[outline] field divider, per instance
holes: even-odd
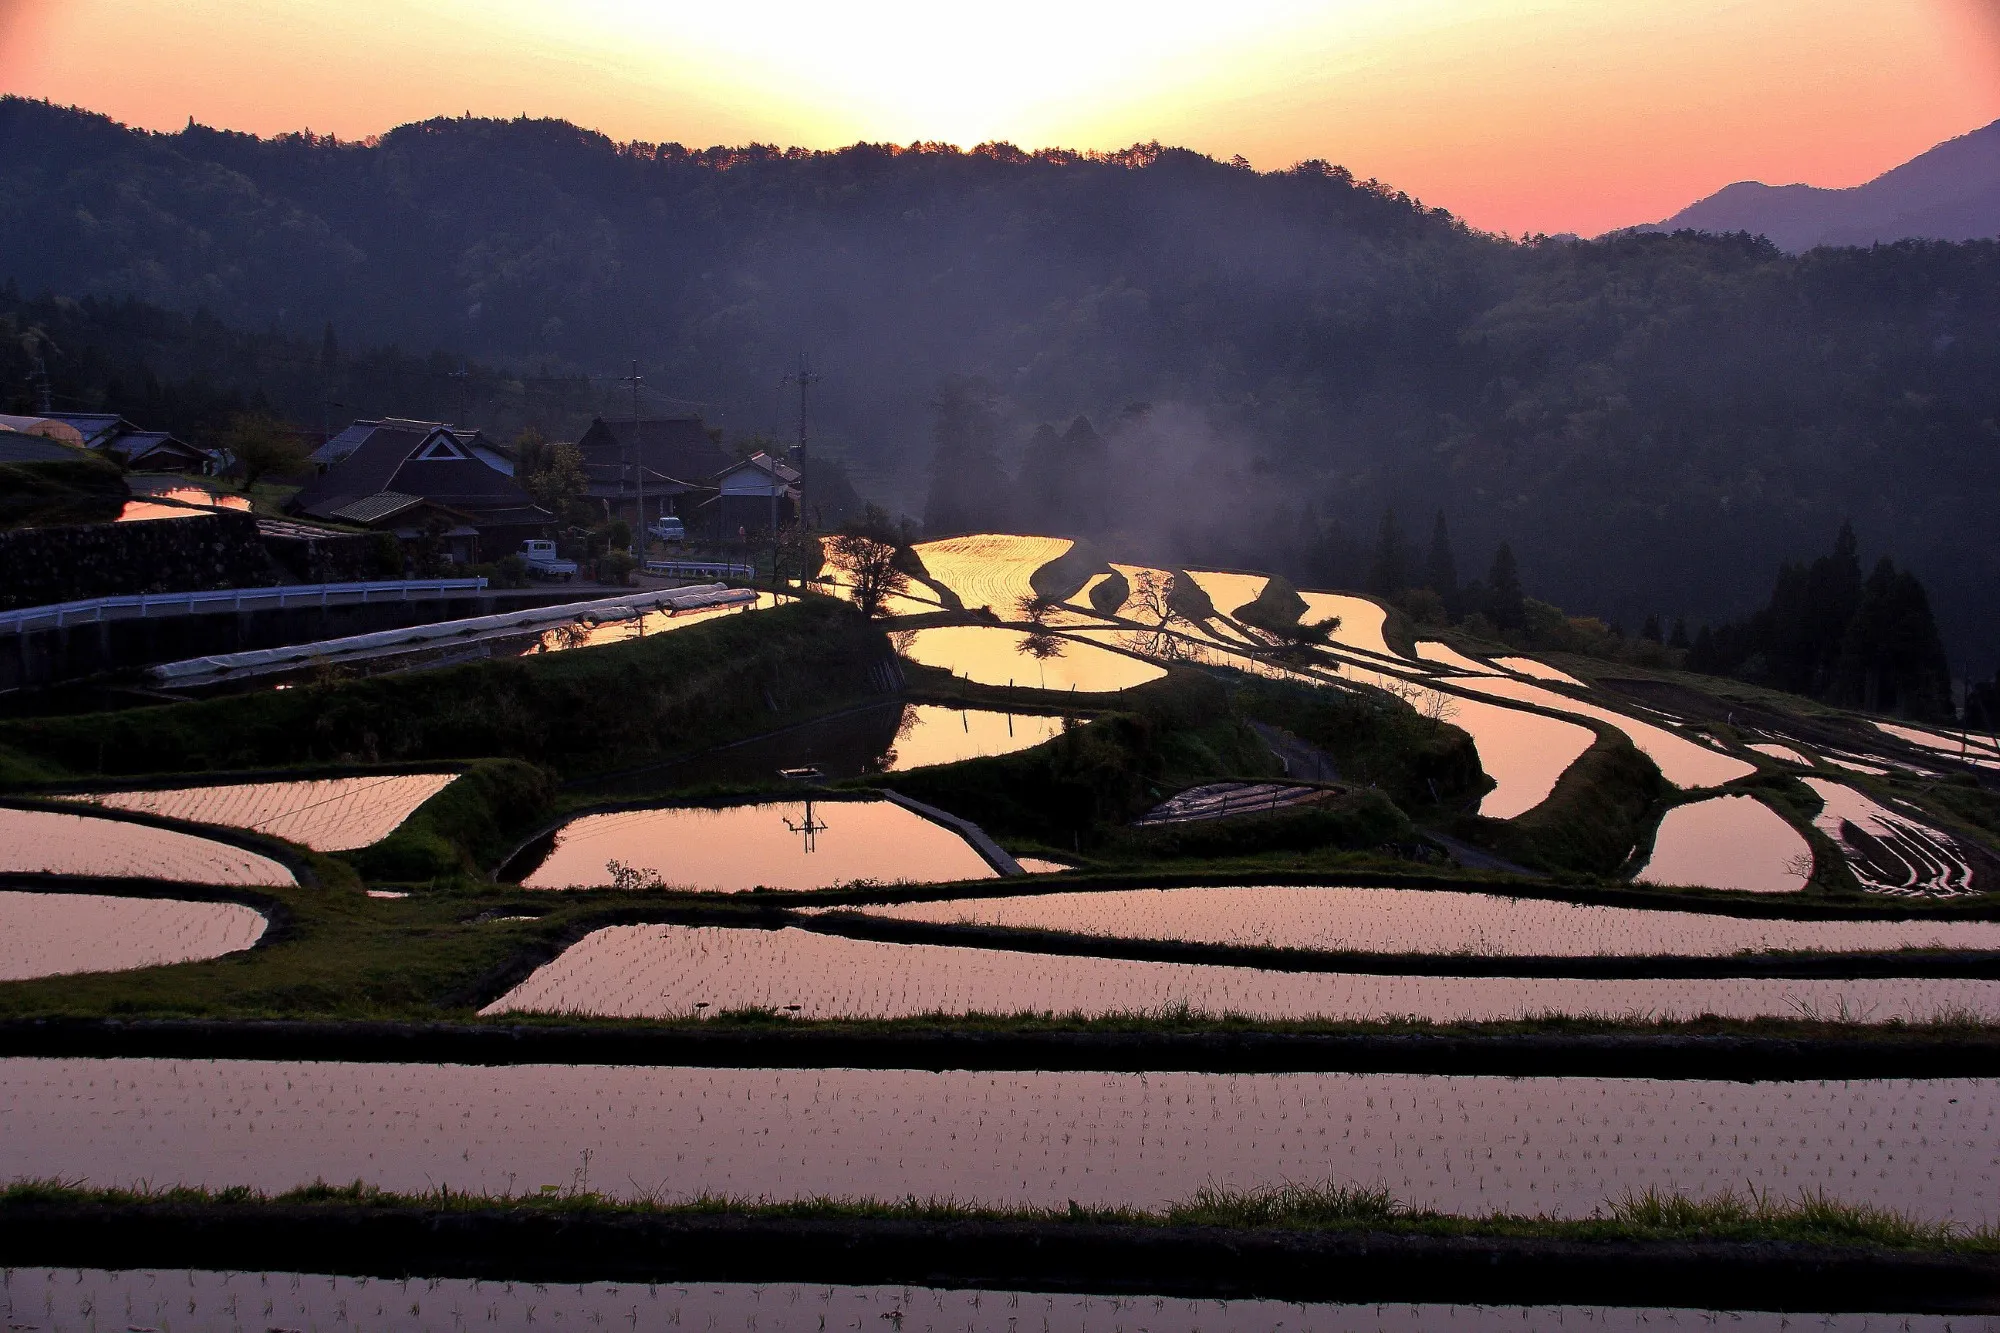
[[[0,1058],[132,1058],[486,1065],[626,1065],[654,1067],[1236,1073],[1385,1073],[1719,1080],[1740,1082],[2000,1077],[2000,1034],[1855,1025],[1850,1035],[1770,1035],[1694,1032],[1365,1031],[1294,1032],[1247,1029],[1174,1031],[1168,1018],[1149,1031],[1144,1015],[1132,1015],[1130,1027],[1004,1030],[961,1019],[955,1026],[696,1022],[666,1024],[590,1022],[502,1023],[169,1019],[0,1019]]]

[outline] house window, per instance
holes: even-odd
[[[448,438],[441,437],[434,440],[419,453],[418,458],[424,461],[447,460],[464,460],[469,456],[453,441]]]

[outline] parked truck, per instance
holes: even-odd
[[[542,539],[530,539],[523,542],[520,553],[530,575],[541,578],[569,581],[577,574],[579,568],[574,561],[559,557],[554,541]]]

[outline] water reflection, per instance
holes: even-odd
[[[391,834],[415,809],[457,779],[456,773],[402,774],[266,783],[227,783],[177,789],[78,794],[61,798],[201,823],[257,830],[327,853],[370,846]]]
[[[1036,570],[1066,553],[1074,543],[1070,539],[1006,534],[983,534],[919,543],[914,549],[930,578],[953,591],[968,610],[987,607],[1000,616],[1011,617],[1022,600],[1035,597],[1031,576]]]
[[[265,932],[267,920],[253,908],[237,904],[79,894],[0,891],[0,981],[79,973],[120,971],[207,959],[250,948]]]
[[[791,927],[775,930],[648,925],[604,928],[584,938],[485,1011],[563,1012],[628,1017],[685,1017],[703,1003],[718,1011],[749,1008],[793,1011],[806,1018],[905,1018],[928,1014],[1072,1014],[1096,1017],[1176,1010],[1268,1020],[1370,1021],[1410,1017],[1436,1022],[1513,1020],[1545,1015],[1689,1019],[1706,1015],[1740,1018],[1849,1015],[1872,1022],[1927,1021],[1953,1012],[2000,1020],[2000,981],[1980,979],[1544,978],[1281,972],[1250,967],[1161,962],[857,939]]]
[[[980,684],[1065,691],[1110,692],[1126,689],[1165,676],[1162,667],[1064,635],[1060,655],[1037,658],[1027,642],[1039,636],[1022,630],[988,626],[947,626],[920,629],[897,636],[902,655],[921,664],[943,668]]]
[[[1302,1327],[1317,1333],[1488,1333],[1493,1329],[1645,1330],[1725,1324],[1735,1333],[1779,1333],[1797,1322],[1777,1314],[1640,1307],[1338,1304],[1088,1295],[983,1289],[794,1284],[596,1282],[558,1285],[488,1279],[381,1279],[303,1273],[15,1268],[0,1286],[0,1313],[10,1328],[96,1329],[110,1310],[134,1327],[170,1328],[180,1319],[202,1327],[366,1328],[371,1333],[454,1333],[474,1325],[490,1333],[528,1333],[546,1328],[599,1327],[766,1330],[770,1333],[822,1333],[827,1328],[901,1330],[908,1315],[953,1333],[1015,1333],[1038,1320],[1040,1333],[1102,1333],[1143,1317],[1145,1333],[1278,1333]],[[1917,1316],[1893,1321],[1902,1333],[1994,1333],[1995,1323],[1956,1316]],[[1821,1333],[1865,1333],[1880,1326],[1881,1315],[1815,1315],[1810,1325]]]
[[[271,859],[213,839],[128,821],[41,810],[0,808],[0,873],[40,873],[89,877],[146,878],[221,885],[290,885],[296,882],[291,870]]]
[[[1754,764],[1706,748],[1668,730],[1595,704],[1581,701],[1520,680],[1491,677],[1464,678],[1459,684],[1465,689],[1605,722],[1623,731],[1637,748],[1652,759],[1668,782],[1686,789],[1715,786],[1756,772]]]
[[[1755,893],[1787,893],[1801,890],[1813,874],[1813,854],[1804,837],[1770,807],[1748,795],[1727,795],[1675,806],[1668,810],[1659,827],[1649,860],[1634,878],[1642,882],[1678,886],[1699,886]]]
[[[748,803],[720,808],[676,807],[584,815],[558,829],[548,854],[521,881],[526,888],[544,889],[603,886],[675,888],[698,892],[728,892],[760,887],[784,890],[808,890],[858,882],[934,882],[992,878],[997,873],[960,834],[887,800],[822,802],[806,801]]]
[[[377,1064],[327,1062],[16,1059],[0,1061],[0,1097],[13,1115],[0,1149],[4,1177],[289,1189],[307,1181],[363,1181],[393,1190],[535,1193],[544,1183],[679,1200],[705,1192],[731,1198],[936,1197],[999,1204],[1164,1206],[1209,1183],[1241,1188],[1332,1179],[1387,1186],[1400,1201],[1475,1215],[1499,1211],[1587,1216],[1630,1191],[1768,1190],[1779,1199],[1822,1188],[1829,1197],[1974,1225],[1997,1219],[2000,1183],[1990,1127],[2000,1110],[2000,1082],[1978,1079],[1776,1082],[1320,1073],[1228,1074]]]

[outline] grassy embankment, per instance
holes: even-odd
[[[1569,1218],[1512,1214],[1462,1215],[1404,1205],[1385,1189],[1296,1184],[1247,1190],[1210,1186],[1158,1210],[1126,1207],[987,1207],[954,1199],[810,1197],[784,1203],[706,1195],[680,1200],[643,1196],[621,1198],[592,1191],[578,1181],[550,1193],[490,1195],[447,1190],[403,1195],[363,1185],[311,1184],[272,1195],[245,1188],[90,1189],[64,1181],[29,1179],[0,1186],[0,1214],[36,1208],[247,1210],[283,1206],[333,1210],[451,1214],[516,1211],[538,1215],[797,1220],[1027,1223],[1060,1228],[1078,1225],[1314,1232],[1364,1232],[1427,1237],[1489,1237],[1602,1242],[1718,1241],[1846,1246],[1977,1256],[2000,1255],[2000,1229],[1925,1220],[1877,1206],[1841,1202],[1813,1192],[1792,1196],[1726,1193],[1701,1197],[1652,1190],[1611,1202],[1595,1217]]]

